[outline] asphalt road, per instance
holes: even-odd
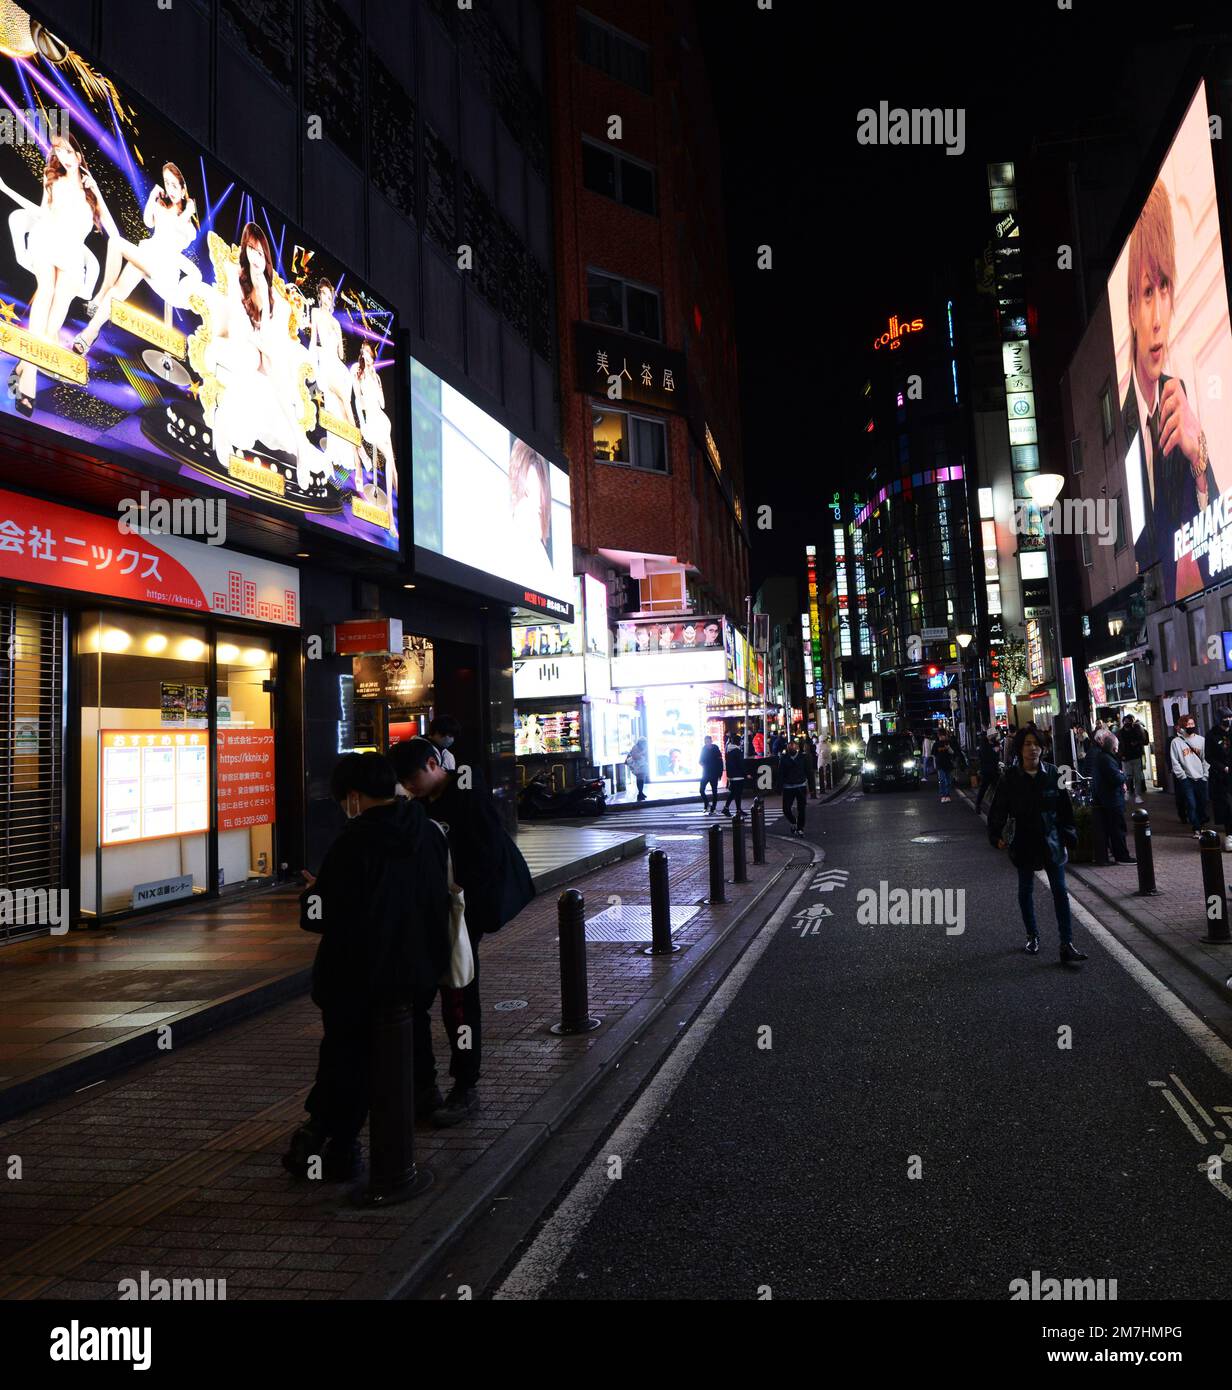
[[[1091,957],[1081,968],[1059,965],[1050,896],[1036,887],[1042,952],[1026,956],[1010,864],[987,845],[983,825],[960,800],[945,805],[927,788],[809,803],[810,838],[824,850],[827,890],[807,888],[722,1011],[656,1118],[654,1080],[641,1100],[652,1116],[638,1143],[624,1130],[605,1137],[540,1237],[506,1268],[512,1283],[547,1279],[537,1297],[602,1299],[758,1298],[863,1299],[1009,1298],[1014,1279],[1117,1279],[1117,1299],[1223,1297],[1232,1220],[1232,1166],[1221,1188],[1204,1171],[1209,1154],[1232,1156],[1232,1072],[1216,1064],[1078,920],[1075,940]],[[962,889],[950,901],[950,925],[894,925],[857,922],[860,889]],[[603,1195],[583,1217],[562,1218],[599,1171]]]

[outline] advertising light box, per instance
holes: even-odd
[[[416,568],[433,577],[461,584],[504,601],[570,620],[575,616],[570,481],[565,469],[553,464],[417,360],[411,360],[411,392]]]
[[[170,733],[159,730],[101,730],[101,843],[106,846],[207,831],[209,823],[209,737],[205,732]]]
[[[0,394],[0,412],[193,491],[229,497],[346,539],[398,550],[395,319],[393,310],[271,206],[121,86],[8,3],[0,52],[0,98],[14,137],[0,139],[0,192],[8,233],[0,236],[0,348],[8,389]]]

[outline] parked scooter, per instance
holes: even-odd
[[[586,779],[571,787],[558,791],[553,788],[546,772],[540,772],[529,779],[519,795],[518,804],[519,815],[526,819],[578,816],[596,816],[606,811],[606,789],[602,779]]]

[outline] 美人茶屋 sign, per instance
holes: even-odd
[[[578,388],[596,397],[626,403],[646,405],[679,413],[688,413],[685,356],[654,341],[626,334],[608,327],[578,322],[574,326]],[[608,395],[612,382],[619,383],[619,396]]]

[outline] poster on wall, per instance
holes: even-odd
[[[358,656],[351,658],[355,698],[387,700],[395,704],[413,704],[430,701],[434,678],[434,650],[427,643],[399,655],[378,655]]]
[[[450,564],[472,571],[470,588],[569,620],[573,617],[574,591],[570,481],[565,469],[553,464],[417,360],[410,363],[414,496],[414,539],[417,567],[438,578],[458,579]]]
[[[274,823],[275,819],[275,777],[274,732],[270,729],[247,729],[243,730],[220,730],[218,736],[218,828],[220,832]]]
[[[621,622],[617,624],[617,653],[622,654],[637,652],[675,651],[701,649],[717,649],[723,646],[723,619],[717,616],[703,616],[681,620]]]
[[[209,746],[207,733],[142,730],[100,730],[101,799],[100,822],[102,845],[115,845],[206,831],[209,823]]]
[[[160,721],[163,726],[184,726],[186,718],[186,688],[183,683],[162,682],[160,700]]]
[[[650,781],[695,780],[700,776],[697,761],[706,723],[705,699],[685,689],[668,693],[647,694],[645,699],[646,721],[650,758]]]
[[[520,757],[560,754],[581,754],[583,750],[581,716],[580,709],[555,710],[544,713],[523,711],[514,708],[515,756]]]
[[[1128,442],[1123,461],[1126,528],[1140,573],[1158,563],[1163,602],[1170,604],[1225,578],[1232,564],[1232,485],[1232,399],[1220,385],[1232,379],[1232,339],[1205,83],[1197,90],[1107,283],[1123,438]]]
[[[0,93],[13,138],[0,140],[0,202],[8,226],[0,239],[0,356],[10,389],[0,395],[0,411],[208,494],[239,498],[335,535],[393,550],[398,548],[396,315],[342,265],[145,104],[12,3],[5,4],[0,52]]]

